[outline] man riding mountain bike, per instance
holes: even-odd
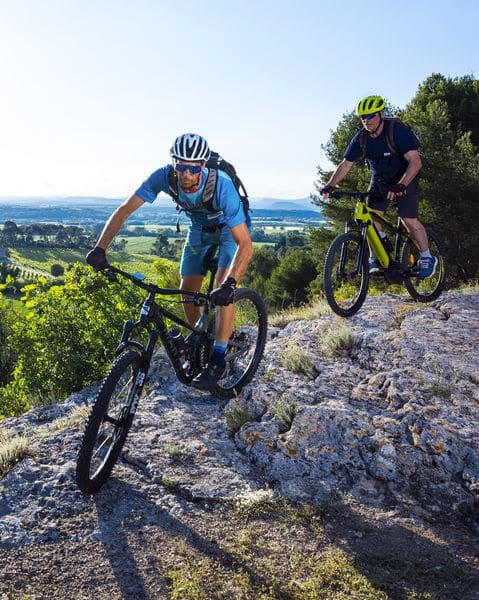
[[[363,128],[350,141],[343,158],[325,186],[319,191],[323,198],[327,199],[336,186],[345,178],[354,164],[362,157],[366,160],[371,171],[370,192],[368,205],[383,215],[392,200],[397,203],[397,212],[417,247],[420,253],[418,277],[424,279],[432,277],[438,265],[438,259],[431,254],[425,229],[418,219],[419,191],[419,174],[422,167],[422,162],[419,154],[417,138],[408,126],[396,119],[388,119],[384,117],[385,101],[379,96],[368,96],[359,101],[355,112],[359,116]],[[381,269],[372,253],[368,267],[371,273],[377,273]],[[374,221],[381,237],[385,236],[380,223]]]
[[[208,389],[218,381],[224,373],[227,344],[233,328],[234,314],[233,298],[236,286],[244,274],[253,255],[253,247],[249,231],[249,218],[244,209],[238,192],[229,176],[221,170],[214,171],[215,179],[213,183],[209,176],[212,171],[205,166],[211,153],[207,141],[198,134],[186,133],[176,138],[170,150],[172,164],[161,167],[149,176],[129,199],[115,210],[106,223],[94,249],[87,254],[87,262],[97,270],[107,268],[106,250],[128,217],[146,202],[152,203],[160,192],[168,193],[189,216],[191,221],[183,251],[180,266],[181,281],[180,289],[199,291],[206,272],[208,259],[218,250],[218,268],[216,274],[217,287],[211,294],[212,302],[219,306],[213,352],[208,363],[191,384],[200,389]],[[183,304],[187,322],[194,325],[200,316],[201,309],[191,304]],[[207,186],[214,185],[210,201],[207,205],[202,201]]]

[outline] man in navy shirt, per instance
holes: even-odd
[[[94,249],[87,256],[87,262],[97,270],[107,268],[106,250],[126,219],[145,202],[152,203],[160,192],[172,194],[171,186],[172,176],[177,188],[174,199],[192,219],[183,251],[180,268],[181,280],[180,289],[199,291],[205,274],[207,258],[218,250],[217,288],[212,291],[213,302],[220,307],[213,353],[208,364],[193,381],[193,385],[200,389],[208,389],[221,378],[225,368],[225,356],[228,340],[233,328],[234,313],[233,298],[237,283],[244,274],[253,255],[253,247],[249,231],[249,217],[245,214],[240,197],[230,177],[219,169],[216,173],[216,183],[211,203],[207,206],[202,203],[203,195],[209,172],[206,163],[210,155],[208,143],[201,135],[187,133],[177,137],[170,150],[172,164],[162,167],[149,176],[129,199],[114,211],[106,223]],[[194,325],[199,318],[201,309],[190,304],[184,304],[185,315],[189,323]]]
[[[384,116],[385,102],[380,96],[368,96],[358,102],[356,113],[360,118],[365,134],[361,130],[352,138],[345,152],[344,157],[327,183],[319,192],[326,200],[334,188],[348,173],[354,164],[364,155],[371,171],[369,206],[383,215],[392,200],[397,200],[397,210],[400,217],[420,252],[419,267],[419,278],[430,278],[435,272],[438,262],[437,258],[431,255],[425,229],[418,219],[419,190],[418,181],[422,163],[418,150],[417,139],[409,128],[399,121],[395,121],[393,133],[396,151],[392,151],[386,137]],[[372,254],[369,265],[370,272],[378,272],[381,268]],[[381,230],[381,223],[374,222],[381,236],[385,235]]]

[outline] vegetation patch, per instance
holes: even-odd
[[[280,433],[284,433],[290,430],[294,419],[298,411],[297,403],[292,402],[285,398],[282,398],[274,405],[273,409],[273,413],[278,424]]]
[[[74,427],[80,429],[86,421],[90,413],[91,407],[88,405],[84,404],[73,409],[70,414],[55,420],[46,428],[41,430],[38,434],[41,437],[48,437],[60,431]]]
[[[310,304],[295,308],[290,308],[280,312],[273,313],[268,319],[270,326],[284,327],[289,323],[295,321],[304,320],[309,321],[318,319],[326,315],[331,315],[331,310],[325,299],[314,299]]]
[[[296,345],[290,345],[282,351],[280,358],[281,365],[287,370],[297,374],[305,375],[307,378],[313,379],[317,376],[318,372],[314,365],[312,360],[307,350]]]
[[[323,554],[320,558],[315,557],[308,559],[302,555],[296,555],[295,560],[295,570],[289,586],[294,598],[298,600],[310,600],[322,598],[329,598],[337,600],[348,600],[352,598],[359,600],[387,600],[388,596],[372,583],[368,579],[358,568],[350,558],[342,550],[332,550]]]
[[[225,411],[226,424],[228,433],[232,437],[245,423],[254,421],[255,419],[254,415],[246,408],[240,405],[235,405],[235,406],[226,408]]]
[[[172,461],[180,463],[185,463],[191,460],[192,456],[190,452],[185,448],[177,444],[171,443],[166,446],[166,451],[165,449],[167,455]]]
[[[340,325],[330,330],[325,336],[323,340],[323,345],[327,354],[331,356],[347,356],[354,345],[355,337],[353,331],[349,325],[341,323]]]
[[[14,465],[26,456],[31,456],[33,453],[30,440],[24,436],[10,436],[0,432],[0,479],[4,478]]]

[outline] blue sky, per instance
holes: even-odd
[[[472,0],[377,2],[305,0],[244,0],[240,2],[137,0],[0,0],[0,70],[3,87],[0,96],[0,195],[97,195],[125,198],[154,170],[168,162],[170,144],[178,134],[190,130],[204,135],[213,147],[235,164],[252,197],[302,198],[312,193],[317,164],[328,165],[321,148],[344,113],[353,109],[359,97],[372,93],[382,94],[396,106],[404,106],[414,95],[419,84],[434,71],[448,76],[479,75],[479,4]]]

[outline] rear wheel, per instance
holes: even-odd
[[[359,257],[362,239],[358,232],[347,232],[336,237],[329,247],[326,257],[323,274],[323,285],[326,298],[332,310],[337,314],[343,317],[353,316],[361,307],[367,294],[369,282],[369,272],[366,251],[359,265]]]
[[[242,388],[252,380],[259,366],[264,350],[267,334],[267,309],[261,296],[253,290],[248,288],[240,288],[235,291],[234,301],[235,305],[235,316],[233,332],[228,342],[225,373],[219,381],[211,390],[214,395],[223,399],[229,399],[238,395]],[[203,366],[207,363],[213,349],[213,341],[211,338],[209,344],[202,348],[201,357],[201,362]],[[212,319],[210,332],[214,333],[214,321]]]
[[[418,262],[420,256],[419,251],[413,241],[409,237],[404,243],[401,255],[401,263],[404,270],[411,270],[412,276],[405,279],[404,284],[411,297],[420,302],[429,302],[434,300],[439,297],[444,288],[446,273],[442,250],[442,245],[437,236],[430,230],[426,229],[429,242],[429,247],[432,255],[437,258],[438,264],[435,272],[432,277],[425,279],[420,279],[416,276],[419,270]]]
[[[116,358],[97,395],[82,440],[77,463],[76,474],[77,486],[86,494],[93,494],[103,485],[109,476],[123,446],[134,416],[135,407],[131,410],[132,405],[137,400],[135,397],[138,391],[137,376],[140,371],[141,356],[135,351],[127,351]]]

